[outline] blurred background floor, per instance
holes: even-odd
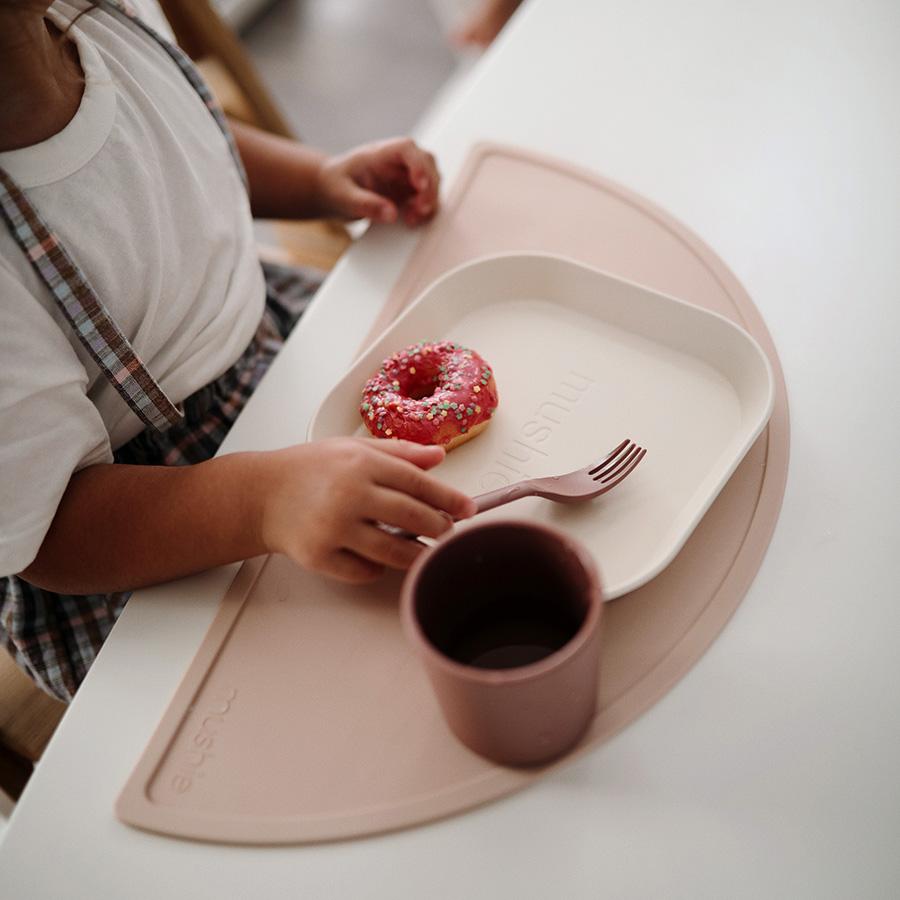
[[[438,20],[444,8],[426,0],[275,0],[242,31],[242,41],[293,129],[305,142],[329,152],[339,152],[366,141],[409,133],[456,69],[458,59],[446,38],[446,19]]]

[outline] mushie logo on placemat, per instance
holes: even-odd
[[[207,762],[215,756],[213,752],[226,716],[231,709],[237,696],[237,690],[233,688],[226,688],[217,693],[203,709],[199,727],[193,731],[187,742],[187,747],[175,756],[175,770],[168,780],[169,785],[175,793],[181,795],[187,793],[194,785],[196,779],[203,776]]]

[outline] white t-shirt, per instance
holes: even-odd
[[[256,330],[264,308],[265,287],[257,258],[248,199],[221,131],[183,73],[159,45],[138,29],[103,10],[91,9],[71,29],[87,82],[78,112],[64,130],[38,145],[0,154],[0,165],[16,182],[83,271],[146,367],[173,401],[177,403],[224,372],[240,356]],[[93,362],[4,225],[0,222],[0,575],[20,572],[34,560],[72,473],[88,465],[112,461],[112,452],[140,432],[144,427]],[[154,0],[131,0],[138,14],[164,35],[172,35]],[[80,7],[58,0],[49,13],[64,29]]]

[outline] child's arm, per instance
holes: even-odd
[[[434,158],[406,137],[365,145],[340,156],[331,158],[291,140],[270,134],[240,122],[231,121],[232,129],[248,175],[252,210],[255,216],[266,218],[299,218],[340,216],[348,219],[367,218],[386,223],[401,220],[411,227],[426,221],[437,211],[439,178]]]
[[[230,454],[188,467],[165,467],[106,464],[87,467],[73,476],[35,560],[21,575],[32,584],[61,593],[79,594],[134,589],[269,552],[282,552],[307,568],[355,583],[373,580],[385,566],[406,569],[423,548],[421,544],[386,534],[373,523],[379,521],[434,538],[450,528],[450,519],[474,514],[472,499],[423,472],[443,460],[443,449],[397,441],[344,438],[300,445],[277,451]]]

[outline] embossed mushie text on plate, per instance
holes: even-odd
[[[519,437],[506,446],[492,462],[492,468],[481,476],[480,485],[483,490],[490,490],[508,485],[520,480],[535,477],[525,467],[537,457],[548,457],[548,452],[539,446],[549,440],[557,426],[562,425],[574,411],[596,380],[572,369],[553,392],[537,407],[532,415],[519,429]]]

